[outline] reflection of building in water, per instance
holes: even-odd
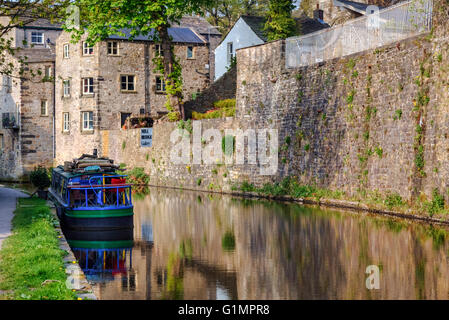
[[[446,298],[449,291],[449,268],[446,253],[448,248],[444,231],[418,225],[399,223],[392,220],[358,216],[336,211],[325,211],[288,204],[270,202],[233,200],[228,197],[200,195],[194,193],[165,190],[154,190],[143,200],[135,202],[135,235],[137,239],[152,234],[153,242],[137,241],[133,249],[132,269],[126,275],[116,275],[115,281],[98,284],[94,291],[100,299],[337,299],[387,299]],[[381,270],[379,291],[366,290],[366,268],[370,265],[378,265]]]

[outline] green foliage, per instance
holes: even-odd
[[[177,110],[176,112],[172,111],[174,112],[169,112],[167,115],[168,118],[170,122],[176,122],[180,120],[181,120],[181,116],[179,112]]]
[[[235,250],[235,236],[233,231],[231,230],[229,230],[223,235],[222,240],[222,249],[227,252],[231,252]]]
[[[393,118],[395,120],[400,120],[402,116],[402,112],[403,113],[401,109],[399,109],[395,111],[395,114]]]
[[[199,178],[197,180],[197,185],[200,186],[201,186],[202,182],[202,180],[203,179]]]
[[[432,201],[424,203],[424,207],[427,212],[428,212],[431,217],[435,214],[442,213],[442,211],[444,211],[445,204],[444,197],[439,193],[438,189],[434,189],[432,195],[433,196]]]
[[[125,173],[129,176],[127,178],[127,182],[130,183],[140,185],[148,185],[150,179],[149,175],[146,174],[144,168],[138,167],[137,167]]]
[[[45,200],[34,198],[18,199],[19,203],[13,221],[13,235],[6,240],[0,253],[0,273],[1,279],[0,290],[9,290],[7,298],[15,300],[76,300],[75,294],[66,287],[66,276],[63,262],[64,252],[59,248],[58,235],[54,227],[57,221],[48,208]]]
[[[380,147],[376,147],[375,149],[375,153],[377,154],[379,158],[382,158],[383,156],[383,149]]]
[[[403,206],[404,204],[402,197],[397,193],[391,193],[393,194],[388,194],[384,202],[386,206],[390,209],[397,207]]]
[[[234,99],[224,99],[226,100],[221,100],[214,103],[214,110],[204,113],[192,112],[192,116],[194,120],[209,119],[228,117],[233,117],[235,116],[236,106],[236,100]]]
[[[185,130],[191,134],[193,133],[193,127],[191,119],[190,119],[186,121],[182,120],[180,120],[177,126],[179,130]]]
[[[254,192],[256,191],[256,187],[252,184],[248,183],[250,182],[245,181],[241,184],[240,189],[243,192]]]
[[[285,39],[296,34],[296,23],[291,14],[295,6],[294,1],[290,0],[270,0],[269,7],[267,15],[267,21],[265,25],[264,29],[267,34],[268,41],[271,41],[281,39]]]
[[[356,91],[354,89],[350,91],[347,97],[347,102],[348,104],[352,104],[353,103]]]
[[[43,167],[39,166],[32,171],[30,175],[30,180],[33,185],[40,190],[43,190],[49,187],[50,187],[51,183],[47,169]]]
[[[230,156],[234,154],[235,150],[236,139],[235,136],[230,135],[226,135],[226,136],[222,138],[222,149],[223,153],[227,156]]]
[[[310,149],[310,144],[306,144],[304,147],[304,151],[308,152]]]

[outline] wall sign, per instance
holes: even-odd
[[[141,131],[141,147],[152,147],[153,129],[154,128],[142,128]]]

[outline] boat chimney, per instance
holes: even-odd
[[[94,149],[93,152],[93,156],[96,158],[98,158],[98,154],[97,149]]]

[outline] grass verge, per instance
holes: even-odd
[[[2,250],[0,252],[0,290],[6,292],[3,298],[17,300],[76,300],[75,293],[66,287],[66,277],[63,259],[65,252],[58,247],[58,235],[54,227],[56,221],[45,201],[37,198],[24,198],[19,200],[12,223],[13,227],[13,235],[4,241]]]
[[[256,193],[260,195],[274,197],[289,196],[295,198],[310,199],[318,202],[323,199],[334,200],[342,200],[361,203],[371,209],[391,211],[398,213],[416,214],[446,220],[449,212],[449,204],[445,202],[443,195],[439,194],[438,190],[434,189],[431,200],[422,195],[414,201],[406,201],[397,193],[382,194],[377,191],[368,191],[360,192],[353,196],[348,196],[344,191],[336,190],[331,190],[308,185],[301,185],[292,177],[288,177],[277,183],[266,183],[263,187],[259,188],[248,182],[244,182],[239,185],[234,185],[231,189],[234,191],[240,191],[246,193]]]

